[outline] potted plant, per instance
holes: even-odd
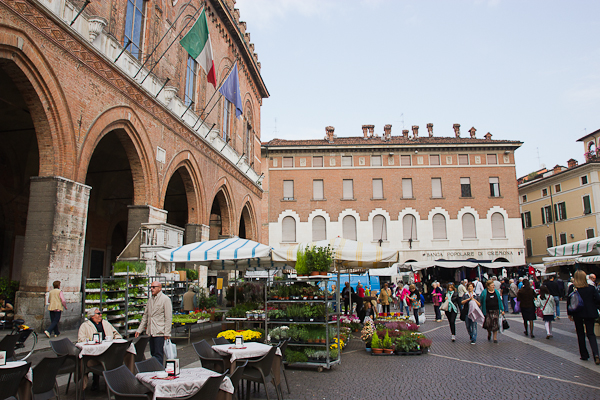
[[[384,353],[388,354],[392,354],[394,350],[392,348],[392,342],[390,336],[389,338],[389,333],[386,329],[386,333],[384,338],[382,342],[382,346],[384,350]]]
[[[382,345],[381,341],[378,336],[376,332],[372,335],[371,344],[372,354],[380,354],[383,352]]]
[[[295,266],[296,272],[298,276],[305,276],[309,273],[306,261],[306,256],[305,251],[299,248],[296,255],[296,262]]]

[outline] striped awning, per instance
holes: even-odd
[[[542,258],[542,262],[543,261],[546,268],[558,266],[574,265],[577,261],[579,257],[575,256],[563,256],[561,257],[546,257]]]
[[[597,237],[588,239],[553,247],[547,248],[548,254],[553,257],[562,256],[583,255],[594,251],[598,253],[598,246],[600,243],[600,237]]]
[[[581,257],[577,258],[577,262],[579,263],[590,264],[595,264],[600,263],[600,256],[587,256],[585,257]]]

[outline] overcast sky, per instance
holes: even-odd
[[[242,19],[246,22],[262,66],[261,73],[271,96],[262,103],[261,141],[273,139],[324,138],[326,126],[333,125],[338,136],[362,136],[362,124],[374,124],[376,133],[382,134],[384,124],[392,124],[392,135],[401,135],[401,130],[419,124],[421,134],[426,134],[426,123],[434,123],[434,136],[453,136],[452,123],[461,123],[461,135],[465,138],[473,125],[477,130],[477,138],[490,131],[495,139],[519,140],[525,143],[516,153],[517,176],[525,175],[544,164],[550,168],[557,164],[565,165],[571,157],[583,162],[583,145],[577,139],[600,128],[600,51],[598,25],[600,1],[455,0],[451,1],[349,0],[236,0]]]

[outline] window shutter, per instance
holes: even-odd
[[[387,232],[386,221],[384,217],[380,215],[378,215],[374,217],[373,222],[373,240],[376,241],[383,240],[387,240]]]
[[[475,239],[476,237],[476,230],[475,219],[472,213],[465,213],[462,218],[463,236],[464,239]]]
[[[440,165],[440,156],[438,155],[430,155],[430,165]]]
[[[356,219],[352,216],[348,215],[343,218],[343,235],[344,239],[357,240],[356,231]]]
[[[487,157],[487,164],[494,165],[492,164],[497,164],[497,155],[495,154],[488,154]]]
[[[567,244],[567,237],[566,233],[560,233],[560,244],[562,245]]]
[[[401,165],[404,166],[410,166],[411,164],[411,156],[409,155],[401,155]]]
[[[319,156],[315,156],[314,158],[313,156],[313,167],[323,167],[323,157]]]
[[[313,199],[317,200],[321,200],[324,199],[323,182],[323,180],[313,180]]]
[[[447,238],[446,231],[446,222],[445,217],[441,214],[435,214],[432,220],[433,228],[433,239],[445,239]]]
[[[286,199],[290,200],[294,198],[294,181],[292,180],[286,180],[282,183],[284,183],[284,188],[283,195],[284,199]]]
[[[526,243],[527,256],[531,257],[533,253],[532,250],[532,240],[527,238]]]
[[[342,156],[342,161],[341,159],[342,164],[340,165],[345,166],[352,166],[352,156]]]
[[[320,216],[316,216],[318,217],[313,218],[312,225],[312,241],[326,240],[326,222],[324,218]]]
[[[553,247],[553,240],[552,236],[547,236],[547,248]]]
[[[408,178],[403,178],[402,180],[403,198],[413,198],[412,185],[412,179]]]
[[[293,217],[287,216],[282,221],[282,242],[296,242],[296,223]]]
[[[562,213],[561,217],[563,218],[561,219],[567,219],[566,204],[567,203],[563,202],[559,204],[560,209]]]
[[[588,239],[595,237],[594,236],[594,229],[592,228],[590,228],[586,230],[586,235]]]
[[[545,211],[543,207],[541,209],[542,224],[546,224]]]
[[[494,213],[491,218],[492,228],[492,238],[505,238],[505,233],[504,218],[502,214],[498,213]]]
[[[432,178],[432,197],[435,198],[441,198],[442,196],[442,191],[441,178]]]
[[[466,177],[468,178],[460,178],[460,181],[461,185],[464,184],[469,185],[470,183],[470,178]]]
[[[345,179],[347,180],[343,180],[343,199],[353,199],[353,180],[349,179]]]
[[[378,156],[371,156],[371,165],[374,166],[381,166],[382,164],[382,160],[380,155],[376,155]]]
[[[383,197],[383,186],[382,179],[373,179],[373,198],[376,199],[382,199]]]
[[[416,219],[412,214],[408,214],[403,217],[403,240],[407,240],[411,239],[413,240],[417,240],[417,234]]]
[[[293,166],[293,157],[283,157],[282,166],[285,168],[292,168]]]
[[[458,161],[459,165],[469,165],[469,160],[468,155],[463,154],[459,154],[458,157]]]

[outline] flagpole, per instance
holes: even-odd
[[[217,92],[221,94],[222,97],[222,93],[219,91],[226,80],[229,76],[231,72],[231,71],[238,61],[236,60],[229,69],[227,73],[220,83],[218,88],[215,91],[207,103],[207,106]],[[218,103],[219,102],[215,102],[204,119],[202,121],[198,127],[202,126],[214,108]],[[202,114],[200,114],[200,116],[196,122],[192,127],[193,130]]]
[[[203,10],[203,8],[197,10],[193,17],[188,20],[186,24],[179,33],[179,34],[176,35],[175,39],[167,48],[152,67],[149,71],[148,73],[141,82],[140,84],[144,84],[143,83],[153,70],[155,67],[168,51],[171,47],[177,40],[179,36],[188,26],[191,21],[196,19],[196,15],[197,16],[199,11]]]

